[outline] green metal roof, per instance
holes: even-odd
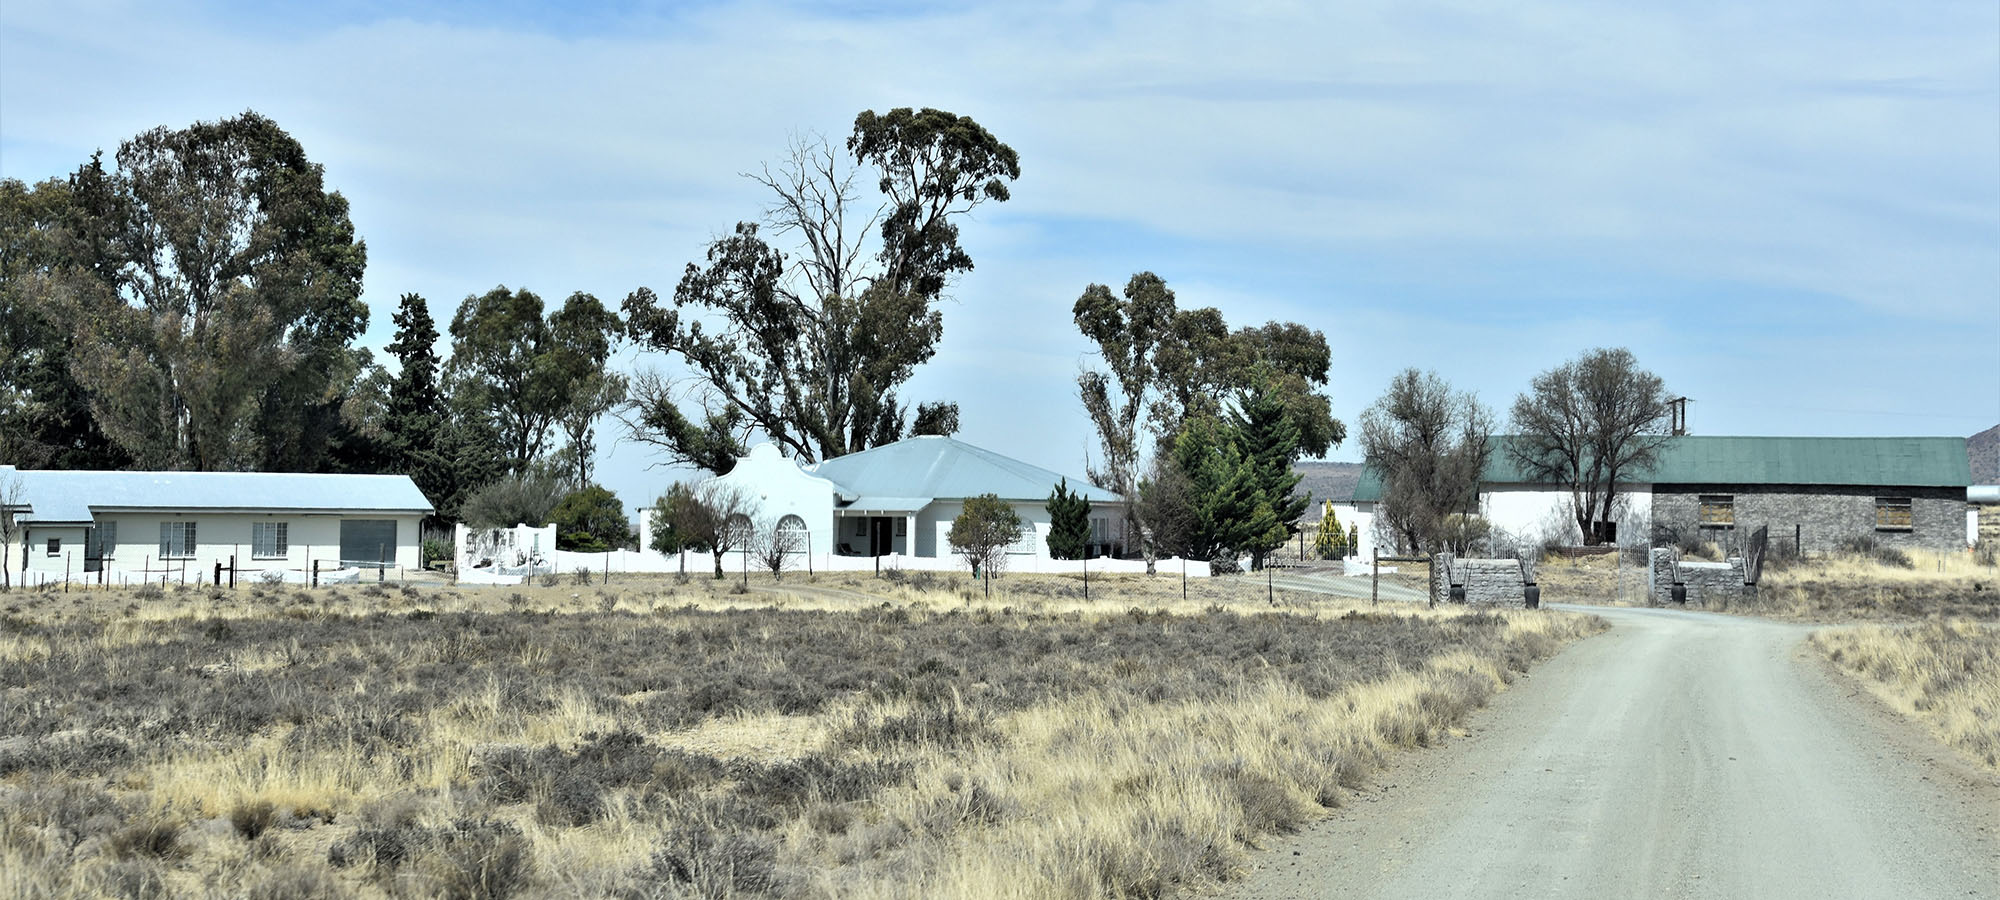
[[[1670,436],[1654,469],[1631,473],[1628,482],[1658,484],[1746,484],[1932,486],[1966,486],[1972,481],[1963,437],[1795,437]],[[1529,484],[1506,448],[1515,436],[1496,436],[1483,476],[1487,484]],[[1380,501],[1383,487],[1379,471],[1372,464],[1363,470],[1353,498],[1360,502]]]

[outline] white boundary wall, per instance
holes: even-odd
[[[571,575],[581,568],[595,574],[669,574],[681,572],[682,556],[667,557],[653,552],[615,551],[604,553],[578,553],[555,551],[548,565],[530,573],[511,568],[459,569],[459,584],[518,584],[541,574]],[[1144,574],[1145,561],[1100,558],[1086,561],[1056,560],[1022,554],[1009,556],[1000,577],[1010,574],[1079,574],[1087,570],[1096,574]],[[960,557],[935,558],[894,554],[879,558],[879,570],[930,571],[970,574],[969,565]],[[875,572],[878,558],[815,553],[810,559],[810,572]],[[752,575],[769,572],[754,555],[731,550],[721,561],[724,575],[741,575],[747,566]],[[690,552],[685,555],[686,573],[695,577],[713,575],[715,558],[709,553]],[[805,574],[809,568],[805,553],[787,560],[783,571],[788,575]],[[1155,562],[1158,573],[1179,575],[1182,561],[1173,557]],[[1185,569],[1190,577],[1210,577],[1209,563],[1190,561]]]

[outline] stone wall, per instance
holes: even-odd
[[[1526,608],[1525,583],[1521,561],[1514,559],[1457,558],[1448,553],[1438,553],[1432,559],[1431,600],[1432,604],[1457,602],[1451,598],[1451,587],[1456,585],[1465,587],[1465,605]]]
[[[1699,496],[1726,495],[1733,497],[1734,536],[1729,529],[1704,528],[1705,537],[1727,547],[1759,526],[1768,526],[1771,548],[1789,551],[1796,533],[1806,554],[1833,551],[1842,539],[1868,535],[1882,545],[1905,549],[1962,550],[1965,540],[1965,489],[1961,487],[1920,487],[1686,484],[1653,486],[1652,521],[1654,526],[1694,527],[1699,522]],[[1905,530],[1877,530],[1875,501],[1878,496],[1912,499],[1912,528]]]
[[[1676,581],[1686,586],[1686,606],[1708,608],[1726,608],[1754,594],[1755,586],[1745,585],[1745,562],[1740,558],[1732,558],[1725,562],[1676,562],[1673,548],[1654,548],[1651,552],[1650,594],[1652,605],[1673,605],[1671,590]]]

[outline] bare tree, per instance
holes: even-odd
[[[693,525],[700,530],[691,536],[690,547],[707,549],[713,554],[714,578],[723,578],[722,557],[732,550],[742,548],[752,536],[753,530],[750,526],[756,511],[756,503],[748,492],[737,486],[712,479],[696,489],[695,496],[706,513],[695,518]]]
[[[1655,465],[1665,444],[1669,396],[1660,377],[1639,367],[1629,350],[1598,348],[1534,377],[1529,392],[1518,396],[1511,411],[1517,438],[1509,444],[1509,454],[1530,480],[1565,485],[1570,493],[1571,513],[1587,546],[1608,542],[1621,480]]]
[[[773,574],[775,580],[780,580],[785,566],[803,552],[805,543],[804,530],[796,518],[788,516],[774,521],[767,521],[757,526],[751,545],[751,552],[763,566]]]
[[[20,476],[10,467],[0,471],[0,589],[11,590],[13,539],[22,529],[16,517],[18,509],[25,506],[24,485]]]
[[[1379,521],[1386,523],[1397,545],[1418,552],[1439,550],[1450,536],[1451,516],[1476,513],[1479,487],[1491,440],[1492,414],[1469,393],[1456,392],[1434,372],[1421,372],[1411,367],[1393,378],[1388,390],[1364,412],[1361,425],[1364,456],[1384,479]]]

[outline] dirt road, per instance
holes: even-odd
[[[1824,669],[1801,642],[1808,628],[1734,617],[1666,610],[1589,608],[1614,622],[1614,630],[1566,650],[1473,717],[1471,735],[1437,751],[1411,754],[1385,772],[1367,797],[1305,833],[1276,841],[1237,896],[1252,900],[1295,898],[1575,897],[1580,898],[2000,898],[2000,778],[1976,770]]]

